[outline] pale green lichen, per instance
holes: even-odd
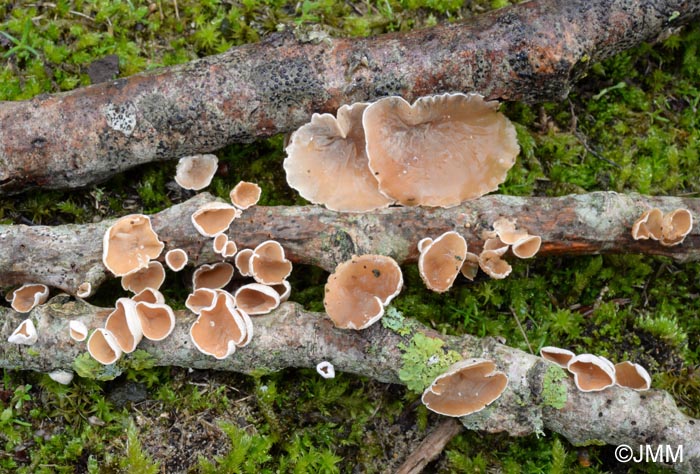
[[[435,378],[446,371],[448,367],[462,359],[461,355],[455,351],[445,350],[443,340],[436,338],[431,338],[420,332],[414,335],[409,344],[399,344],[399,349],[403,350],[402,359],[402,366],[399,372],[399,379],[405,383],[408,389],[417,393],[422,393],[426,387],[430,385]]]
[[[567,388],[566,384],[562,382],[568,378],[566,372],[561,368],[555,365],[551,364],[550,365],[545,373],[543,381],[543,387],[542,394],[543,404],[558,409],[562,409],[566,405],[567,399]]]
[[[388,307],[381,321],[382,326],[396,333],[401,336],[408,336],[416,326],[415,320],[407,319],[402,312],[393,307]]]

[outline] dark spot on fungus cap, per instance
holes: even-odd
[[[373,269],[372,272],[375,277],[378,278],[381,276],[381,272],[377,269]]]

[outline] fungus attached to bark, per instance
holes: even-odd
[[[228,284],[233,276],[234,272],[234,267],[230,264],[226,262],[218,262],[214,264],[204,264],[195,270],[193,277],[193,288],[196,289],[204,288],[217,289],[222,288]]]
[[[519,258],[525,259],[533,257],[539,250],[541,246],[541,237],[539,236],[528,235],[524,238],[519,240],[512,245],[512,250],[513,254]]]
[[[220,254],[223,252],[225,246],[228,241],[228,236],[222,232],[213,237],[212,246],[215,253]]]
[[[486,250],[482,251],[478,258],[480,268],[492,278],[497,279],[504,279],[511,273],[512,268],[508,262],[502,259],[502,256],[507,248],[507,247],[496,250]]]
[[[135,309],[136,302],[128,298],[118,298],[115,310],[110,313],[105,323],[105,329],[110,332],[123,352],[130,353],[134,351],[142,338],[143,334],[140,322]]]
[[[203,353],[219,359],[223,359],[234,353],[237,345],[241,346],[248,343],[252,335],[252,325],[248,316],[238,311],[234,306],[234,299],[224,293],[217,293],[213,306],[202,310],[199,316],[190,329],[190,336],[197,349]]]
[[[329,277],[325,286],[324,305],[328,315],[337,327],[347,329],[365,329],[380,319],[384,313],[384,308],[401,290],[403,283],[403,277],[399,266],[392,258],[379,255],[353,256],[351,260],[339,264]]]
[[[177,163],[175,180],[177,184],[186,189],[193,190],[199,190],[205,188],[210,184],[218,166],[218,160],[216,156],[211,154],[204,154],[191,156],[181,158]]]
[[[83,282],[82,284],[78,286],[76,293],[76,296],[80,298],[86,298],[90,296],[92,291],[92,287],[90,282]]]
[[[220,233],[227,231],[233,220],[241,215],[241,211],[231,205],[219,202],[210,202],[202,206],[192,214],[191,221],[198,232],[202,235],[208,237],[213,237]]]
[[[49,294],[49,289],[46,285],[40,284],[25,284],[12,292],[11,307],[15,310],[21,313],[26,313],[31,311],[35,307],[47,301]]]
[[[427,244],[423,238],[423,246],[419,241],[420,253],[418,263],[419,273],[426,286],[433,291],[441,293],[449,290],[452,286],[465,261],[467,250],[467,244],[464,238],[454,231],[448,231]]]
[[[291,294],[291,284],[285,279],[281,284],[271,285],[271,288],[275,289],[279,295],[281,303],[287,301]]]
[[[614,367],[610,362],[592,354],[579,354],[571,359],[566,367],[574,376],[575,383],[578,389],[584,392],[600,391],[615,384],[615,371]]]
[[[477,275],[479,267],[479,257],[475,253],[467,252],[465,256],[465,260],[460,270],[463,276],[472,282]]]
[[[663,219],[663,214],[661,210],[657,208],[653,208],[644,212],[634,223],[632,227],[632,236],[634,240],[647,239],[659,240],[661,237],[661,230]]]
[[[323,362],[318,363],[316,367],[317,372],[325,379],[331,379],[335,377],[335,373],[334,366],[330,362],[326,361],[321,361]]]
[[[494,361],[482,359],[470,359],[455,363],[443,374],[437,377],[433,382],[424,392],[421,400],[428,409],[442,415],[457,417],[468,415],[480,411],[500,397],[508,385],[508,377],[502,372],[497,370]]]
[[[159,291],[155,289],[151,288],[145,288],[130,299],[136,303],[143,302],[154,304],[160,304],[164,303],[164,298],[163,294]]]
[[[680,244],[690,232],[692,230],[693,222],[692,214],[686,209],[677,209],[663,216],[660,243],[665,246],[672,246]]]
[[[214,304],[217,294],[218,294],[216,290],[208,288],[198,288],[193,291],[193,293],[189,294],[184,305],[195,314],[200,314],[203,309],[210,308]]]
[[[394,201],[379,192],[377,180],[373,177],[369,167],[366,153],[365,134],[362,124],[362,115],[369,104],[357,103],[352,105],[342,105],[337,112],[337,119],[330,114],[313,114],[311,121],[292,134],[289,144],[286,148],[287,156],[284,163],[288,183],[306,199],[317,204],[322,204],[331,210],[351,212],[364,212],[388,206]]]
[[[180,249],[172,249],[167,252],[165,256],[165,260],[166,264],[172,271],[177,272],[181,270],[187,265],[188,261],[188,255],[184,250]]]
[[[503,182],[519,151],[515,128],[505,116],[497,111],[498,103],[494,101],[487,102],[479,95],[457,93],[419,98],[412,106],[399,96],[381,99],[367,107],[363,116],[369,166],[379,184],[380,192],[402,204],[450,207],[493,191]]]
[[[273,287],[257,283],[252,283],[241,286],[234,294],[237,307],[250,315],[255,315],[266,314],[278,307],[280,303],[280,295]]]
[[[12,333],[8,338],[9,343],[24,345],[33,345],[38,339],[38,334],[35,325],[31,319],[25,319],[20,324]]]
[[[253,249],[242,249],[236,254],[234,262],[236,267],[239,271],[242,276],[252,276],[252,273],[250,265],[250,259],[253,254]]]
[[[159,341],[165,339],[173,330],[175,326],[175,317],[172,309],[167,305],[163,303],[151,303],[142,301],[135,304],[135,310],[139,320],[143,336],[152,341]]]
[[[103,239],[103,262],[106,268],[117,276],[125,276],[147,267],[151,259],[157,258],[163,249],[164,245],[158,238],[152,227],[149,216],[134,214],[119,218],[106,232]]]
[[[283,247],[277,242],[272,240],[268,240],[258,245],[252,252],[249,262],[249,270],[255,280],[259,283],[270,285],[281,284],[290,274],[292,270],[292,264],[285,256]]]
[[[146,268],[143,268],[136,272],[123,276],[121,282],[122,288],[136,294],[141,292],[147,288],[158,290],[165,280],[165,271],[162,265],[159,261],[151,261]]]
[[[620,386],[630,388],[639,391],[644,391],[649,389],[651,385],[651,378],[648,372],[641,365],[627,361],[615,364],[615,374],[616,384]]]
[[[88,333],[88,329],[86,325],[82,322],[77,320],[70,320],[69,323],[69,331],[70,337],[74,340],[78,342],[84,341],[87,337]]]
[[[90,336],[87,343],[88,352],[97,361],[105,365],[109,365],[114,363],[122,356],[122,350],[113,334],[109,330],[101,328],[97,328]]]
[[[261,187],[255,183],[241,181],[230,191],[230,198],[233,205],[239,209],[244,210],[254,206],[259,201],[261,194]]]
[[[563,368],[567,368],[570,361],[576,356],[572,351],[565,349],[552,346],[545,346],[540,349],[540,355],[546,360],[554,363],[558,365]]]

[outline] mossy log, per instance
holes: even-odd
[[[442,335],[414,321],[407,324],[409,330],[402,336],[378,323],[363,331],[337,330],[325,314],[307,312],[295,303],[286,303],[271,314],[254,318],[254,335],[251,343],[223,361],[197,352],[189,337],[189,328],[195,317],[191,312],[178,312],[176,328],[170,336],[161,342],[142,341],[139,348],[147,351],[149,362],[158,366],[175,366],[258,374],[293,367],[313,368],[321,361],[330,361],[337,370],[369,377],[382,382],[403,384],[400,372],[405,363],[403,356],[416,334],[443,341],[445,346],[436,350],[438,358],[447,349],[458,352],[464,358],[480,357],[493,360],[509,377],[509,386],[498,400],[484,410],[460,419],[467,428],[492,432],[506,432],[516,437],[549,429],[564,436],[575,445],[595,443],[626,444],[636,449],[639,444],[683,446],[683,459],[674,466],[681,472],[698,472],[700,468],[700,421],[687,417],[679,411],[670,395],[663,391],[636,392],[630,389],[613,387],[600,392],[583,393],[576,389],[570,377],[548,378],[547,374],[556,368],[541,358],[501,344],[490,338],[481,339],[466,335],[459,337]],[[0,309],[0,367],[45,372],[61,369],[75,371],[74,360],[86,351],[85,342],[75,342],[69,336],[68,319],[79,319],[89,328],[103,327],[109,309],[95,307],[62,294],[34,309],[28,316],[35,322],[39,335],[38,342],[32,346],[21,346],[6,342],[9,335],[27,316],[6,308]],[[128,362],[129,357],[107,369],[95,362],[94,377],[106,372],[115,377]]]
[[[596,192],[555,198],[489,195],[449,209],[431,209],[412,207],[394,207],[366,214],[337,213],[318,206],[270,207],[257,206],[247,210],[232,223],[227,235],[241,248],[251,248],[268,239],[279,240],[291,262],[318,266],[329,271],[353,255],[370,254],[389,255],[401,264],[418,261],[417,242],[424,237],[435,237],[449,230],[455,230],[466,238],[470,251],[478,253],[483,245],[482,233],[501,217],[516,219],[518,227],[543,238],[542,246],[538,256],[563,255],[585,255],[603,253],[639,253],[670,256],[680,261],[700,260],[700,229],[696,224],[682,244],[667,248],[652,240],[633,241],[630,231],[633,223],[646,209],[657,207],[666,212],[678,208],[687,208],[697,218],[700,214],[700,199],[628,195],[611,192]],[[27,283],[42,283],[74,295],[82,283],[89,282],[94,289],[111,276],[102,263],[103,235],[114,219],[94,224],[50,226],[0,225],[0,288]],[[188,253],[191,266],[221,260],[213,251],[211,239],[203,237],[192,226],[190,215],[202,205],[215,199],[210,194],[203,193],[152,216],[153,227],[165,245],[165,251],[179,247]]]
[[[516,4],[467,21],[407,32],[360,39],[332,38],[297,31],[271,35],[262,42],[234,48],[225,53],[175,67],[161,69],[60,94],[39,96],[22,102],[0,102],[0,194],[21,192],[33,187],[72,188],[102,181],[117,173],[143,163],[211,151],[232,143],[248,141],[295,129],[308,120],[313,112],[335,112],[340,105],[396,94],[411,100],[423,95],[452,91],[477,92],[493,99],[533,102],[566,98],[574,81],[587,71],[591,64],[688,23],[700,14],[698,1],[672,0],[644,2],[629,0],[541,0]]]

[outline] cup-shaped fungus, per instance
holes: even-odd
[[[316,367],[317,372],[325,379],[331,379],[335,377],[335,373],[334,366],[330,362],[326,361],[321,361],[323,362],[318,363]]]
[[[223,252],[225,246],[228,241],[228,236],[223,232],[214,236],[212,243],[213,249],[215,253],[220,254]]]
[[[255,183],[241,181],[232,189],[229,195],[233,205],[239,209],[244,210],[249,208],[256,204],[259,200],[261,195],[261,187]]]
[[[337,119],[329,114],[314,114],[310,122],[293,133],[286,149],[287,155],[284,164],[288,183],[306,199],[314,203],[324,205],[331,210],[351,212],[364,212],[388,206],[394,201],[380,193],[377,180],[373,177],[368,165],[368,159],[366,154],[365,133],[362,124],[362,115],[369,104],[357,103],[352,105],[342,105],[337,112]]]
[[[660,243],[665,246],[672,246],[680,244],[690,232],[692,230],[693,222],[692,215],[688,209],[677,209],[663,216]]]
[[[205,188],[210,184],[218,166],[218,160],[216,156],[211,154],[204,154],[191,156],[181,158],[177,163],[175,180],[177,184],[186,189],[193,190],[199,190]]]
[[[497,111],[498,103],[494,101],[487,102],[479,95],[457,93],[419,98],[412,106],[401,97],[390,97],[378,100],[365,110],[363,118],[370,169],[379,183],[380,192],[402,204],[450,207],[493,191],[504,181],[519,152],[515,128],[505,116]]]
[[[502,372],[497,370],[494,361],[482,359],[470,359],[455,363],[443,374],[437,377],[422,395],[422,402],[428,409],[442,415],[456,417],[464,416],[480,411],[499,398],[507,386],[509,378]]]
[[[147,288],[158,290],[165,280],[165,271],[162,265],[159,261],[149,262],[148,266],[128,275],[123,276],[121,282],[122,288],[136,294]]]
[[[639,391],[644,391],[649,389],[651,385],[651,378],[648,372],[641,365],[627,361],[615,364],[615,372],[616,384],[620,386],[630,388]]]
[[[76,296],[80,298],[85,298],[89,297],[92,291],[92,287],[90,282],[83,282],[83,283],[79,285],[76,292]]]
[[[97,361],[105,365],[113,364],[122,356],[122,350],[113,334],[109,330],[101,328],[97,328],[90,336],[87,343],[88,352]]]
[[[202,235],[208,237],[213,237],[220,233],[227,231],[234,219],[240,216],[241,211],[231,205],[219,202],[210,202],[202,206],[192,214],[191,221],[198,232]]]
[[[283,247],[277,241],[269,240],[260,244],[254,249],[249,262],[250,272],[255,280],[259,283],[270,285],[280,284],[288,277],[292,270],[292,263],[286,259]]]
[[[252,276],[252,271],[250,265],[250,259],[253,254],[253,249],[242,249],[237,253],[234,261],[236,267],[239,271],[242,276]]]
[[[164,303],[164,298],[163,294],[159,291],[155,289],[151,288],[145,288],[130,299],[136,303],[141,302],[146,302],[152,304],[160,304]]]
[[[208,288],[198,288],[193,291],[193,293],[189,294],[184,305],[195,314],[200,314],[202,310],[212,307],[218,294],[216,290]]]
[[[233,276],[234,272],[234,267],[230,264],[226,262],[218,262],[214,264],[204,264],[195,270],[193,277],[193,289],[206,288],[215,289],[222,288],[228,284]]]
[[[69,323],[69,331],[70,337],[74,340],[79,342],[83,341],[87,338],[88,332],[87,326],[83,322],[76,320],[70,320]]]
[[[172,271],[177,272],[183,269],[187,265],[188,261],[188,255],[184,250],[180,249],[172,249],[167,252],[165,256],[165,260],[166,264]]]
[[[463,276],[472,282],[477,275],[479,267],[479,257],[475,253],[467,252],[465,256],[465,260],[460,270]]]
[[[150,219],[147,215],[133,214],[118,219],[106,232],[103,239],[103,262],[106,268],[117,276],[125,276],[147,267],[151,259],[157,258],[165,246],[158,238],[152,227]]]
[[[44,303],[48,299],[49,293],[49,289],[46,285],[40,284],[25,284],[13,291],[12,294],[11,307],[15,310],[21,313],[25,313],[29,312],[36,306]]]
[[[567,368],[570,361],[576,356],[572,351],[565,349],[552,346],[545,346],[540,349],[540,355],[546,360],[554,363],[558,365],[563,368]]]
[[[280,284],[270,286],[276,290],[279,295],[280,301],[281,303],[287,301],[291,294],[291,285],[286,279]]]
[[[519,240],[512,245],[512,250],[513,254],[519,258],[525,259],[533,257],[539,250],[541,246],[541,236],[528,235],[527,236]]]
[[[592,354],[579,354],[571,359],[566,367],[574,376],[575,383],[578,389],[584,392],[600,391],[615,384],[615,369],[610,362]]]
[[[237,345],[242,346],[248,342],[252,334],[252,324],[248,324],[250,319],[234,307],[234,299],[223,293],[217,293],[213,306],[202,310],[199,316],[190,329],[190,336],[197,349],[203,353],[219,359],[223,359],[234,353]]]
[[[255,315],[266,314],[278,307],[280,303],[280,295],[273,287],[257,283],[252,283],[241,286],[234,294],[237,307],[250,315]]]
[[[122,351],[126,353],[130,353],[134,351],[141,340],[143,335],[141,324],[135,309],[136,302],[128,298],[119,298],[116,303],[116,307],[107,318],[105,324],[105,328],[110,332],[117,342]]]
[[[159,341],[165,339],[173,330],[175,326],[175,317],[172,309],[167,305],[163,303],[149,303],[144,301],[136,303],[135,308],[140,324],[142,330],[143,336],[152,341]]]
[[[634,223],[632,227],[632,236],[634,240],[647,239],[659,240],[661,237],[661,231],[663,219],[663,214],[661,210],[657,208],[653,208],[644,212]]]
[[[497,279],[504,279],[511,273],[512,268],[508,262],[501,258],[507,247],[496,250],[483,250],[478,258],[480,268],[492,278]]]
[[[28,345],[33,345],[37,341],[38,337],[35,325],[31,319],[24,319],[8,338],[8,342],[15,344]]]
[[[426,286],[433,291],[441,293],[451,288],[465,260],[467,252],[467,244],[464,238],[453,230],[443,234],[429,243],[422,240],[423,244],[420,249],[420,256],[418,262],[419,273]]]
[[[339,264],[329,277],[325,286],[324,305],[328,315],[337,327],[347,329],[365,329],[380,319],[384,313],[384,308],[401,290],[403,283],[403,277],[399,266],[391,257],[378,255],[353,256],[351,260]]]

